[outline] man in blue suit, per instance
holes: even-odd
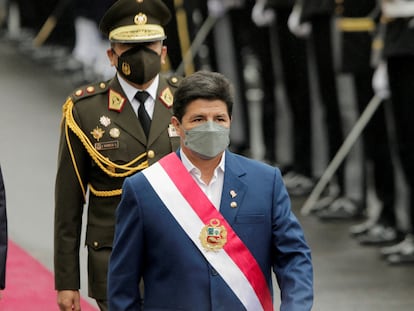
[[[271,270],[274,271],[281,293],[281,311],[311,310],[313,301],[313,272],[310,250],[305,240],[301,226],[291,210],[290,200],[278,169],[257,161],[251,160],[228,151],[233,99],[229,82],[224,76],[218,73],[200,71],[185,78],[175,93],[171,131],[180,137],[181,146],[177,153],[171,153],[147,169],[125,180],[121,202],[116,212],[117,219],[113,249],[109,264],[108,295],[110,310],[195,310],[199,311],[222,310],[273,310]],[[145,300],[141,297],[138,283],[142,277],[144,284]]]
[[[6,264],[7,252],[8,241],[7,226],[6,203],[5,189],[3,179],[2,171],[0,165],[0,300],[1,298],[1,291],[4,290],[5,286]]]

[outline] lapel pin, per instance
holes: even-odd
[[[234,190],[230,190],[230,194],[232,198],[234,198],[238,195],[237,194]]]

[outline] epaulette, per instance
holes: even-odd
[[[89,97],[106,92],[107,91],[109,87],[109,83],[107,82],[98,82],[98,83],[86,85],[75,90],[70,96],[72,99],[74,103],[82,99]]]
[[[180,83],[183,78],[177,75],[173,75],[171,76],[167,79],[168,83],[171,87],[177,88],[178,87]]]

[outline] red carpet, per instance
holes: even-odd
[[[0,301],[0,311],[49,311],[58,310],[56,302],[56,292],[54,289],[54,281],[52,272],[48,270],[38,261],[32,257],[20,247],[9,240],[6,276],[6,288],[2,294],[3,298]],[[81,303],[82,311],[95,311],[99,309],[91,306],[88,302],[83,300]]]

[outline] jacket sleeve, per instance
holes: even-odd
[[[6,200],[5,190],[1,167],[0,168],[0,289],[5,289],[6,262],[7,254],[8,239],[7,230]]]
[[[79,252],[81,235],[83,207],[85,200],[83,192],[78,179],[74,164],[71,157],[72,153],[76,162],[77,173],[78,172],[84,183],[83,187],[86,188],[87,175],[89,159],[81,142],[71,130],[66,128],[65,119],[63,119],[58,155],[57,171],[55,187],[54,243],[54,259],[55,281],[55,289],[60,290],[66,290],[70,289],[75,290],[80,288],[80,275]]]
[[[305,239],[303,231],[299,222],[291,210],[291,204],[279,170],[276,170],[275,179],[275,188],[273,207],[273,237],[275,253],[273,255],[274,260],[273,267],[281,293],[281,311],[298,310],[308,311],[312,309],[313,299],[313,269],[311,259],[311,251]]]
[[[142,269],[143,229],[143,221],[140,213],[139,202],[136,196],[135,186],[130,181],[130,177],[124,181],[122,198],[116,212],[116,221],[114,242],[109,264],[108,273],[108,301],[110,310],[140,310],[141,298],[140,296],[139,285],[142,274]]]

